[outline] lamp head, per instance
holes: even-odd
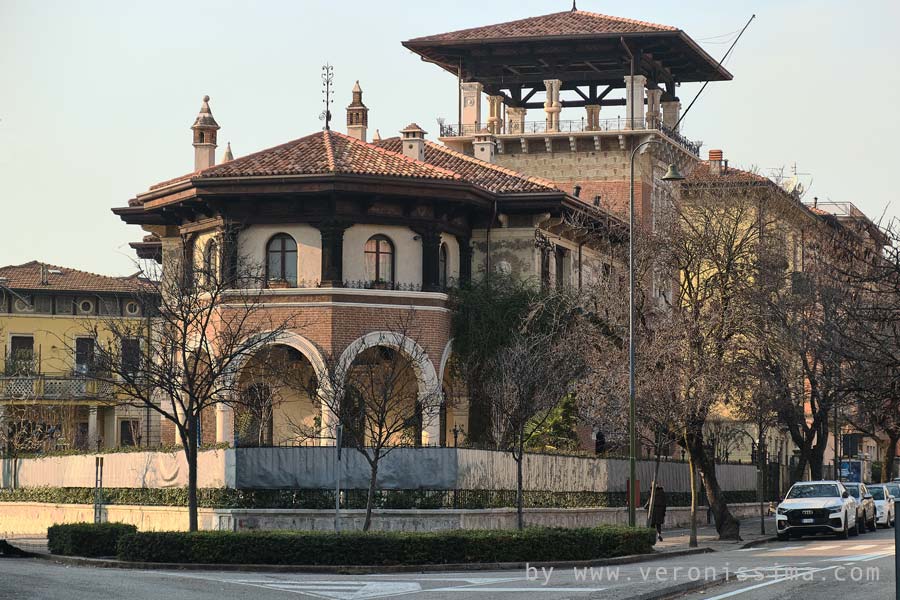
[[[676,165],[674,163],[669,165],[667,171],[662,178],[663,181],[681,181],[685,179],[685,178],[679,171]]]

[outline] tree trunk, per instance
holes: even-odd
[[[197,488],[197,459],[198,449],[197,428],[196,421],[200,418],[198,414],[196,417],[191,419],[187,434],[188,438],[187,442],[188,486],[189,531],[193,532],[198,530],[198,511]]]
[[[517,528],[520,530],[524,529],[524,504],[523,481],[524,444],[520,438],[518,453],[513,455],[516,461],[517,473],[517,494],[516,498],[517,516]]]
[[[884,450],[884,459],[881,471],[881,482],[890,482],[893,476],[894,465],[896,458],[896,450],[898,441],[900,441],[900,434],[889,434],[888,439],[887,446]]]
[[[760,531],[761,535],[765,535],[765,520],[766,512],[764,508],[766,487],[768,475],[765,462],[764,444],[759,444],[757,451],[758,487],[759,516],[760,520]]]
[[[696,518],[697,506],[697,494],[696,477],[693,459],[689,452],[688,457],[689,475],[691,492],[690,521],[689,547],[694,548],[698,547],[697,532],[697,522]]]
[[[688,434],[688,451],[692,460],[697,466],[703,477],[702,482],[705,488],[708,504],[715,520],[718,534],[720,540],[740,540],[740,523],[730,512],[722,494],[715,471],[715,461],[708,456],[704,448],[702,434]]]
[[[827,443],[827,439],[824,443],[817,442],[810,450],[808,458],[809,463],[811,480],[822,480],[824,477],[824,457]],[[832,477],[837,480],[837,471],[840,465],[834,465],[835,472]]]
[[[374,502],[374,496],[376,488],[379,458],[377,451],[373,456],[371,464],[371,469],[370,478],[367,496],[365,522],[364,520],[363,531],[366,532],[370,530],[372,519],[372,513]]]

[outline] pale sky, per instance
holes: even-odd
[[[190,126],[206,93],[219,126],[219,153],[230,140],[236,157],[307,135],[321,129],[320,67],[326,60],[335,66],[335,128],[342,131],[352,83],[359,78],[369,113],[370,136],[377,127],[386,138],[414,120],[437,139],[436,117],[456,118],[456,78],[402,48],[401,40],[569,9],[569,0],[341,1],[171,1],[135,2],[0,0],[0,266],[36,260],[113,275],[133,272],[133,254],[127,244],[144,235],[138,227],[125,225],[109,211],[155,183],[193,170]],[[676,26],[687,32],[717,59],[753,12],[757,17],[726,64],[735,80],[710,84],[682,125],[685,136],[704,142],[703,157],[710,148],[722,148],[732,165],[767,170],[794,165],[811,186],[806,199],[852,201],[871,217],[900,216],[900,198],[891,176],[900,172],[895,145],[900,133],[898,72],[900,5],[896,0],[830,1],[577,1],[580,9]],[[685,84],[678,91],[685,107],[698,87]],[[529,111],[528,120],[541,120],[540,111]],[[581,118],[581,110],[562,117]]]

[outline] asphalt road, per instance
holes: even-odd
[[[177,600],[276,600],[312,598],[338,600],[407,597],[417,600],[518,599],[559,600],[571,598],[626,599],[693,581],[725,577],[729,579],[687,599],[723,600],[727,598],[812,599],[826,597],[891,598],[894,590],[893,530],[881,530],[844,541],[825,536],[777,543],[744,550],[739,549],[611,567],[596,567],[593,571],[549,570],[449,573],[369,575],[325,575],[289,573],[146,571],[64,566],[40,559],[0,559],[0,599],[83,600],[157,600],[161,598]]]

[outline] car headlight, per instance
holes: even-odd
[[[841,512],[843,508],[843,505],[839,504],[835,505],[832,505],[824,507],[831,512],[833,513],[837,512]]]
[[[776,512],[780,515],[786,515],[788,511],[787,510],[787,509],[780,507],[778,507]]]

